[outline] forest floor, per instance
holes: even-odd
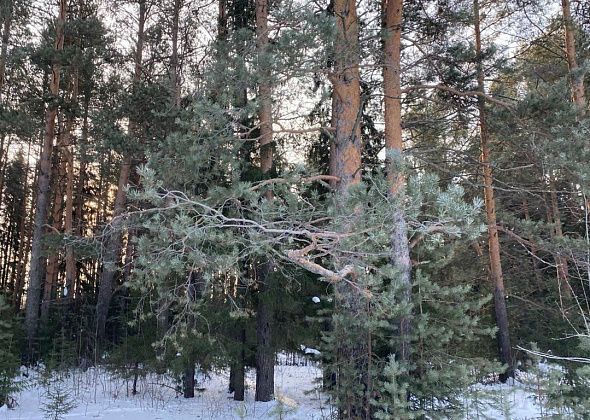
[[[276,400],[268,403],[254,402],[254,370],[248,372],[246,398],[245,402],[235,402],[227,391],[229,372],[213,372],[208,376],[199,375],[198,388],[194,399],[185,399],[174,389],[178,384],[169,376],[152,375],[138,380],[136,396],[131,394],[132,380],[127,380],[101,369],[75,370],[50,380],[42,380],[33,370],[28,372],[28,378],[23,378],[26,388],[14,397],[18,405],[14,409],[0,408],[0,420],[55,418],[47,412],[52,402],[66,412],[56,418],[73,419],[89,418],[137,420],[198,419],[224,420],[237,419],[284,419],[321,420],[333,418],[333,411],[327,402],[327,398],[318,391],[317,381],[321,376],[321,371],[314,363],[306,365],[294,366],[278,365],[275,372]],[[517,380],[510,384],[477,385],[466,393],[467,419],[538,419],[548,414],[539,402],[544,399],[538,381],[529,374],[520,373]]]

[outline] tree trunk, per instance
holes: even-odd
[[[258,289],[258,294],[256,318],[257,342],[256,353],[256,384],[255,401],[271,401],[274,397],[274,373],[275,357],[272,342],[272,333],[273,315],[272,306],[269,300],[271,291],[269,284],[271,271],[273,266],[272,261],[264,261],[259,264],[256,270]],[[273,166],[273,139],[272,116],[272,92],[271,75],[266,55],[269,41],[268,34],[268,0],[256,0],[256,43],[259,67],[260,81],[258,87],[258,94],[259,108],[258,112],[259,126],[260,165],[263,176],[268,176]],[[273,199],[272,190],[268,190],[263,194],[268,201]]]
[[[203,296],[205,284],[202,273],[196,271],[192,271],[188,273],[187,287],[187,291],[186,291],[189,301],[195,302]],[[195,361],[196,359],[194,353],[191,348],[189,351],[189,355],[183,376],[184,392],[184,398],[194,398],[195,378],[194,380],[195,372]],[[195,318],[191,315],[188,321],[189,322],[188,326],[191,330],[195,328]]]
[[[121,232],[122,224],[121,216],[125,210],[126,202],[126,188],[132,168],[131,157],[125,157],[121,166],[116,197],[114,205],[113,218],[109,226],[107,227],[106,240],[104,247],[104,253],[102,257],[103,265],[99,286],[96,309],[96,319],[97,324],[96,329],[97,338],[102,341],[105,337],[105,331],[109,308],[112,295],[115,277],[119,267],[120,261],[120,255],[122,244],[122,236]]]
[[[6,135],[0,135],[0,205],[3,201],[4,187],[5,180],[5,176],[8,162],[8,150],[11,144],[5,145],[6,139]],[[5,151],[6,148],[6,153]]]
[[[575,42],[575,30],[570,9],[570,0],[562,0],[562,10],[565,29],[565,48],[568,67],[570,74],[572,92],[573,101],[584,114],[586,110],[586,105],[584,81],[583,73],[581,73],[577,62],[577,58]]]
[[[537,255],[538,249],[534,244],[530,247],[529,251],[531,255],[532,268],[534,275],[538,285],[542,285],[543,282],[542,275],[539,265],[539,259]],[[523,201],[523,216],[528,223],[530,221],[530,217],[528,201],[526,198]]]
[[[341,196],[348,196],[349,187],[360,182],[361,178],[361,110],[360,89],[358,31],[358,22],[355,2],[351,0],[334,0],[334,12],[337,24],[337,31],[334,50],[334,68],[330,77],[333,87],[333,110],[334,138],[333,159],[331,159],[332,175],[339,177],[336,187]]]
[[[83,238],[85,234],[84,218],[84,189],[87,177],[86,170],[87,162],[85,154],[82,153],[79,164],[79,174],[76,186],[74,209],[74,214],[75,234]],[[81,151],[83,151],[88,139],[88,121],[89,105],[90,99],[89,95],[85,95],[84,102],[84,111],[82,125],[81,136],[82,146]],[[74,260],[73,275],[74,283],[68,286],[68,301],[81,297],[81,289],[78,284],[77,267],[74,255]]]
[[[218,9],[218,26],[217,30],[218,34],[218,39],[221,41],[225,41],[227,37],[228,29],[227,5],[227,0],[219,0]]]
[[[570,285],[568,271],[569,273],[567,257],[561,252],[557,251],[554,256],[556,266],[558,287],[560,300],[560,305],[564,314],[568,314],[568,307],[571,302],[572,296],[572,289]],[[554,178],[550,175],[549,180],[549,184],[551,207],[551,211],[553,226],[553,238],[563,238],[563,234],[561,218],[555,182]]]
[[[125,210],[126,204],[126,186],[133,168],[132,158],[127,154],[123,159],[120,170],[117,193],[114,205],[113,218],[108,228],[104,248],[103,263],[96,308],[96,333],[99,341],[104,340],[106,324],[116,274],[119,268],[122,243],[122,236],[121,232],[122,224],[121,216]],[[143,0],[139,5],[139,12],[137,38],[135,56],[135,65],[133,81],[137,83],[141,79],[143,51],[147,10],[147,4]],[[134,121],[129,121],[129,135],[138,135],[138,128]]]
[[[70,242],[74,233],[73,221],[74,213],[74,157],[72,139],[72,134],[74,126],[74,115],[68,115],[66,123],[66,130],[65,134],[66,138],[64,146],[64,155],[66,166],[65,210],[64,223],[64,232],[67,238],[66,240]],[[74,249],[71,243],[66,243],[65,250],[65,260],[66,264],[64,296],[65,301],[70,301],[73,294],[76,274],[76,263]],[[78,70],[74,69],[73,76],[71,94],[71,103],[77,103],[79,79]],[[82,173],[79,177],[82,178]]]
[[[180,12],[183,5],[183,0],[174,0],[172,27],[172,50],[170,64],[171,99],[172,108],[178,109],[180,105],[181,94],[179,76],[180,76],[179,65],[178,42]]]
[[[256,318],[256,335],[257,339],[256,356],[256,384],[255,401],[271,401],[274,397],[274,374],[275,356],[272,344],[272,334],[273,314],[272,305],[268,300],[270,297],[269,284],[268,285],[270,271],[273,265],[267,261],[260,263],[256,269],[256,273],[258,289],[258,296]]]
[[[391,234],[391,262],[398,274],[398,282],[402,287],[403,293],[399,300],[409,305],[411,298],[411,266],[410,253],[407,235],[407,226],[403,206],[405,179],[403,175],[403,148],[401,118],[401,36],[403,9],[403,0],[383,0],[382,10],[384,15],[383,25],[385,30],[383,79],[384,83],[385,130],[384,131],[387,159],[389,194],[395,207],[392,213],[393,228]],[[408,361],[410,354],[410,337],[411,325],[409,317],[403,317],[400,321],[401,348],[399,352],[401,360]]]
[[[194,398],[195,394],[194,395],[195,383],[195,364],[193,363],[187,365],[184,372],[183,379],[183,394],[184,398]]]
[[[230,368],[230,392],[233,392],[233,399],[236,401],[244,401],[245,393],[245,356],[246,336],[246,332],[245,328],[240,328],[239,334],[240,350],[238,360],[233,363]]]
[[[52,65],[52,73],[49,90],[53,100],[48,105],[45,117],[45,133],[39,161],[39,172],[37,192],[35,207],[35,221],[33,230],[28,292],[27,295],[25,325],[29,359],[33,357],[33,346],[38,330],[39,310],[41,294],[42,278],[45,263],[45,259],[43,255],[42,244],[47,216],[47,209],[50,192],[51,159],[54,139],[55,123],[57,112],[57,100],[59,93],[59,86],[61,66],[57,57]],[[57,52],[63,49],[66,12],[66,0],[60,0],[59,13],[56,26],[55,51]]]
[[[4,92],[5,78],[5,72],[7,59],[8,45],[9,44],[13,13],[12,0],[9,0],[8,3],[6,13],[2,17],[3,21],[2,32],[2,45],[0,53],[0,102]]]
[[[349,189],[361,181],[361,109],[358,36],[359,32],[355,0],[333,0],[333,11],[336,21],[333,68],[329,77],[333,85],[332,102],[332,119],[334,134],[330,160],[331,175],[338,177],[335,187],[341,203],[346,203],[349,198]],[[334,389],[342,395],[339,407],[340,418],[370,419],[372,394],[370,375],[371,356],[369,352],[370,337],[363,326],[355,325],[355,331],[350,331],[350,325],[337,322],[333,317],[333,332],[338,348],[333,362],[335,382]],[[362,290],[364,286],[358,283],[360,279],[353,276],[350,282],[338,282],[335,286],[335,313],[355,324],[367,317],[368,306]],[[362,216],[356,209],[352,215],[345,215],[348,219],[339,229],[344,233],[350,232],[353,228],[356,218]],[[339,255],[334,262],[337,267],[350,263],[347,255]]]
[[[13,280],[14,288],[12,299],[13,306],[17,312],[20,310],[20,302],[22,295],[22,290],[24,283],[25,258],[27,248],[28,250],[27,219],[27,202],[29,186],[30,154],[31,145],[29,144],[28,148],[26,164],[22,182],[24,187],[24,198],[21,209],[22,219],[19,232],[19,246]]]
[[[66,174],[66,162],[63,155],[63,138],[64,134],[62,132],[59,143],[60,155],[55,171],[54,182],[55,195],[51,215],[51,224],[53,232],[60,232],[62,224],[63,218],[64,179]],[[48,256],[45,276],[45,280],[43,290],[43,298],[41,304],[41,319],[43,322],[47,321],[53,296],[56,289],[59,265],[59,251],[55,250]]]
[[[483,178],[485,203],[487,222],[490,265],[490,274],[493,286],[494,305],[496,322],[498,329],[497,336],[500,361],[506,365],[506,369],[500,376],[501,381],[505,382],[508,378],[514,376],[514,371],[510,341],[508,319],[505,297],[504,282],[501,263],[500,248],[496,217],[496,206],[494,197],[492,168],[491,163],[491,154],[489,146],[489,135],[486,121],[485,102],[484,97],[478,96],[478,103],[481,149],[481,163],[483,167]],[[480,22],[479,0],[474,0],[474,20],[477,66],[477,73],[478,89],[481,93],[485,92]]]

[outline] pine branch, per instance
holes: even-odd
[[[429,90],[427,89],[438,90],[448,92],[454,95],[462,97],[466,97],[470,96],[475,97],[482,97],[487,101],[499,105],[508,109],[513,109],[516,107],[514,105],[504,101],[498,99],[492,96],[488,95],[483,92],[479,91],[461,91],[451,87],[444,85],[439,84],[435,85],[430,85],[423,84],[419,85],[415,85],[401,90],[400,93],[409,93],[418,90]]]

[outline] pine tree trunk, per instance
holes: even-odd
[[[245,357],[246,335],[246,330],[241,327],[239,334],[240,350],[238,360],[233,363],[230,368],[230,392],[233,392],[233,399],[236,401],[244,401],[245,393]]]
[[[47,107],[45,118],[45,130],[44,139],[39,160],[39,172],[35,210],[35,219],[32,240],[31,258],[29,276],[29,285],[27,295],[25,325],[27,339],[29,360],[33,355],[33,347],[38,329],[39,311],[41,295],[42,279],[45,263],[45,259],[43,255],[42,244],[47,216],[47,209],[50,192],[51,159],[53,146],[55,127],[55,121],[57,113],[57,100],[59,92],[59,86],[61,66],[56,58],[52,67],[52,75],[49,89],[53,100]],[[56,27],[55,51],[59,52],[63,49],[66,12],[66,0],[60,0],[59,14]]]
[[[74,216],[74,157],[72,139],[72,134],[74,126],[74,116],[70,114],[67,118],[65,135],[66,139],[64,146],[64,157],[66,161],[66,178],[65,201],[64,232],[70,242],[74,232],[73,220]],[[73,294],[76,274],[76,263],[73,245],[67,243],[65,247],[65,260],[66,264],[65,279],[65,290],[68,292],[65,298],[66,303],[70,301]],[[71,98],[72,102],[76,102],[78,95],[79,73],[75,68],[72,81]],[[82,178],[82,173],[79,177]]]
[[[0,104],[2,101],[2,97],[4,92],[5,80],[5,73],[10,35],[12,20],[12,15],[13,9],[12,4],[12,0],[8,1],[7,10],[3,10],[1,18],[2,24],[2,44],[0,52]],[[5,135],[2,135],[0,141],[0,204],[2,203],[2,199],[4,188],[5,167],[8,162],[8,149],[6,152],[6,159],[5,156]]]
[[[531,255],[531,260],[533,272],[538,285],[541,285],[543,281],[542,276],[539,265],[539,259],[537,255],[538,250],[536,246],[532,245],[529,251]],[[526,221],[528,222],[531,220],[530,217],[528,201],[527,199],[523,199],[523,215]]]
[[[132,168],[131,157],[125,157],[121,166],[116,197],[114,205],[113,218],[110,224],[107,228],[110,231],[106,233],[106,241],[104,247],[104,252],[102,257],[103,263],[103,268],[99,283],[99,289],[96,308],[96,334],[99,341],[102,341],[105,337],[105,331],[115,278],[120,262],[120,255],[122,244],[122,236],[121,232],[122,224],[121,216],[125,210],[126,202],[126,188]]]
[[[28,247],[27,224],[27,205],[29,189],[29,177],[30,147],[31,147],[29,143],[26,165],[22,181],[24,198],[20,212],[22,216],[22,221],[19,228],[18,241],[19,246],[16,258],[16,266],[13,274],[14,276],[12,282],[14,285],[12,300],[13,306],[17,312],[20,310],[20,301],[22,294],[22,288],[24,284],[25,254]]]
[[[20,245],[18,259],[18,267],[15,284],[15,292],[13,296],[13,306],[17,312],[20,310],[25,282],[26,268],[30,246],[31,235],[29,234],[33,223],[33,214],[32,209],[27,213],[27,199],[25,199],[22,204],[23,224],[21,227],[21,232],[19,233],[20,241]],[[23,181],[25,188],[25,198],[28,198],[28,185],[34,186],[36,182],[36,175],[30,184],[27,182],[31,172],[30,161],[31,145],[29,144],[27,155],[27,165],[24,177],[27,181]]]
[[[273,265],[271,261],[260,262],[256,270],[258,289],[258,296],[256,318],[257,341],[256,356],[256,384],[255,401],[271,401],[274,397],[274,373],[275,357],[272,345],[272,332],[273,316],[272,307],[269,301],[270,293],[269,281]],[[271,74],[267,64],[266,54],[269,41],[268,36],[268,0],[256,0],[256,43],[261,81],[258,86],[259,112],[258,110],[259,127],[260,165],[263,176],[267,176],[273,168],[273,139],[272,116],[272,95]],[[264,195],[267,200],[273,200],[272,190],[267,190]]]
[[[486,120],[485,103],[484,97],[479,96],[478,103],[481,149],[481,163],[483,167],[483,178],[485,203],[487,222],[490,265],[490,274],[493,286],[494,305],[496,324],[498,329],[497,336],[499,355],[500,361],[507,366],[505,371],[499,376],[503,383],[510,377],[514,377],[514,370],[510,342],[508,318],[505,297],[504,281],[503,277],[500,252],[500,247],[496,216],[496,206],[494,197],[493,180],[491,161],[491,154],[489,146],[489,134]],[[478,89],[481,93],[485,91],[483,64],[481,60],[482,52],[479,4],[479,0],[474,0],[474,20],[476,48]]]
[[[188,274],[187,295],[189,300],[195,302],[203,296],[205,284],[201,272],[192,271]],[[195,359],[193,353],[191,352],[183,375],[184,393],[184,398],[194,398],[195,378],[194,380],[195,372]],[[191,315],[189,319],[189,323],[188,328],[191,330],[195,328],[195,318]]]
[[[75,233],[80,237],[84,237],[85,233],[84,212],[84,205],[85,201],[84,192],[87,176],[86,172],[87,164],[87,158],[83,152],[79,164],[79,174],[76,186],[74,209],[74,215]],[[90,95],[84,94],[84,109],[81,134],[81,139],[83,146],[81,149],[82,153],[88,140],[88,133],[89,129],[88,120]],[[81,290],[78,279],[76,262],[74,257],[74,283],[68,286],[69,294],[69,299],[78,299],[81,295]]]
[[[336,186],[338,191],[343,197],[348,195],[348,188],[361,181],[361,132],[360,128],[361,114],[358,34],[358,21],[355,2],[351,0],[334,0],[334,13],[336,17],[337,29],[334,56],[334,68],[330,77],[333,87],[333,105],[334,143],[332,165],[332,174],[340,178]]]
[[[586,105],[584,81],[584,76],[581,72],[577,62],[577,58],[575,42],[575,29],[571,15],[570,4],[570,0],[562,0],[562,10],[565,29],[565,48],[571,82],[572,94],[574,102],[584,114],[586,110]]]
[[[85,234],[84,227],[84,189],[86,181],[86,175],[87,163],[83,155],[79,163],[78,178],[76,188],[74,210],[74,216],[75,234],[82,238]],[[74,263],[73,278],[74,282],[68,287],[68,295],[70,300],[79,298],[81,294],[81,290],[78,286],[78,269],[74,253]]]
[[[174,0],[172,27],[172,47],[170,68],[171,98],[172,107],[176,109],[180,108],[180,102],[181,96],[179,76],[179,63],[178,44],[179,26],[180,12],[183,5],[183,0]]]
[[[568,262],[566,256],[562,253],[558,251],[554,256],[556,266],[558,287],[560,300],[560,306],[566,315],[568,312],[568,307],[571,302],[572,296],[572,289],[569,282],[568,267]],[[553,238],[563,239],[563,234],[561,218],[555,182],[554,178],[550,175],[549,178],[549,192],[551,204],[551,211],[553,226]]]
[[[218,40],[222,41],[226,40],[228,31],[227,3],[227,0],[219,0],[218,9]]]
[[[7,229],[2,235],[3,249],[2,258],[3,262],[2,265],[2,269],[0,273],[0,286],[1,290],[7,290],[8,284],[8,275],[10,271],[11,259],[11,251],[12,249],[11,244],[13,241],[13,237],[14,233],[13,229]]]
[[[100,280],[96,309],[96,333],[98,341],[104,341],[106,323],[113,290],[115,277],[119,268],[122,243],[122,236],[121,232],[122,224],[121,216],[125,210],[126,204],[126,193],[125,189],[128,183],[130,175],[133,169],[133,162],[130,156],[126,155],[123,159],[120,169],[117,192],[114,205],[113,218],[109,226],[104,246],[103,263],[103,269]],[[135,56],[135,65],[133,81],[137,83],[141,79],[143,51],[147,10],[147,4],[143,0],[139,6],[138,29]],[[138,128],[134,121],[129,121],[129,135],[138,135]]]
[[[570,0],[562,0],[562,9],[565,32],[565,48],[570,76],[572,95],[573,100],[583,116],[587,111],[587,105],[585,95],[584,73],[580,71],[577,61],[577,55],[575,41],[575,29],[571,14],[570,5]],[[563,310],[567,313],[567,308],[572,297],[572,291],[569,281],[568,265],[567,258],[563,255],[556,255],[555,259],[557,271],[557,277],[560,296],[560,303]],[[554,179],[550,175],[550,191],[553,214],[554,232],[554,237],[559,239],[563,237],[562,226]],[[585,204],[587,209],[590,209],[590,203],[588,200]],[[564,297],[568,304],[564,305]]]
[[[256,384],[255,401],[271,401],[274,397],[274,376],[275,356],[272,344],[272,334],[273,314],[271,302],[266,301],[270,296],[269,286],[268,284],[270,271],[273,265],[269,262],[263,262],[258,265],[256,272],[258,289],[258,297],[256,317],[256,335],[257,339],[256,356]]]
[[[4,92],[6,63],[7,61],[8,46],[10,38],[12,19],[13,10],[12,3],[13,0],[9,0],[7,7],[6,14],[2,16],[3,21],[2,28],[2,45],[0,53],[0,102]]]
[[[0,205],[3,201],[4,188],[6,168],[8,163],[8,150],[5,151],[5,149],[9,149],[9,144],[5,146],[6,139],[6,135],[0,135]]]
[[[184,398],[194,398],[195,394],[194,395],[195,383],[195,364],[193,363],[188,365],[185,369],[183,377],[183,394]]]
[[[385,31],[383,76],[384,84],[385,130],[384,130],[387,159],[389,190],[391,200],[395,207],[392,214],[393,228],[391,234],[391,262],[398,274],[398,282],[402,287],[403,293],[399,300],[409,305],[411,298],[411,263],[406,220],[403,208],[405,181],[402,171],[403,161],[403,145],[401,119],[401,34],[403,10],[403,0],[383,0],[384,27]],[[400,322],[401,347],[399,353],[401,360],[408,361],[410,354],[410,337],[411,325],[409,317],[403,317]]]
[[[48,256],[43,291],[43,297],[41,305],[41,319],[43,322],[47,321],[53,296],[56,289],[58,275],[59,257],[59,253],[56,249]],[[64,181],[66,169],[66,163],[64,156],[60,156],[55,173],[54,180],[54,186],[55,192],[51,218],[51,224],[53,232],[61,232],[61,228],[63,219],[63,213]],[[63,133],[59,142],[60,152],[63,152]]]
[[[72,150],[67,150],[65,158],[66,158],[66,200],[65,211],[64,230],[69,242],[73,235],[73,195],[74,173],[74,166]],[[70,244],[66,244],[65,254],[66,264],[66,273],[65,284],[67,292],[66,300],[70,300],[70,292],[73,292],[73,284],[75,283],[76,269],[76,264],[73,246]]]
[[[334,47],[333,69],[329,77],[333,85],[332,107],[332,120],[334,132],[333,146],[330,159],[331,175],[338,177],[335,187],[342,203],[349,199],[349,189],[361,181],[361,109],[358,36],[359,32],[355,0],[333,0],[333,10],[336,21],[336,37]],[[333,321],[333,332],[338,346],[333,364],[335,371],[335,390],[342,395],[339,405],[340,418],[370,419],[372,393],[370,375],[371,356],[369,352],[370,337],[359,323],[368,316],[366,300],[362,292],[363,284],[358,284],[359,278],[351,275],[351,282],[340,282],[335,285],[335,313],[355,324],[354,331],[346,322],[340,323]],[[361,216],[357,209],[349,218],[340,229],[344,233],[352,231],[356,219]],[[348,256],[337,256],[335,263],[337,267],[349,263]]]

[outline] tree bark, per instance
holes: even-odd
[[[64,155],[66,166],[65,212],[64,219],[64,232],[69,242],[73,236],[74,232],[73,220],[74,214],[74,157],[72,139],[72,134],[74,126],[74,115],[68,115],[66,125],[66,130],[65,134],[66,138],[64,146]],[[65,301],[70,301],[73,294],[76,274],[76,263],[74,249],[70,242],[65,245],[65,260],[66,264],[65,281]],[[74,104],[77,101],[79,86],[79,80],[78,69],[74,69],[73,75],[71,93],[71,100]]]
[[[575,30],[573,21],[571,15],[570,4],[570,0],[562,0],[562,9],[565,32],[565,49],[570,77],[573,101],[584,114],[586,111],[586,102],[585,95],[584,76],[580,73],[580,69],[577,62],[577,58],[575,42]]]
[[[66,162],[63,155],[63,142],[64,133],[61,133],[58,148],[60,152],[54,176],[53,185],[55,191],[51,216],[51,224],[53,232],[60,232],[62,224],[63,218],[64,179],[66,174]],[[41,304],[41,319],[43,322],[47,321],[53,296],[56,289],[58,275],[59,259],[59,251],[54,249],[48,257],[45,274],[45,280],[43,288],[43,296]]]
[[[8,47],[10,36],[12,21],[13,9],[12,4],[12,0],[9,0],[8,3],[6,13],[2,17],[2,45],[0,53],[0,103],[2,100],[2,95],[4,94],[5,78],[5,72],[7,59]]]
[[[332,120],[334,132],[330,161],[331,175],[338,177],[335,187],[343,211],[350,196],[349,189],[361,181],[361,97],[359,65],[359,26],[355,0],[333,0],[333,9],[336,25],[332,71],[329,77],[333,85],[332,108]],[[361,326],[356,327],[354,332],[350,330],[350,325],[337,322],[333,317],[333,333],[338,344],[333,362],[335,383],[333,388],[343,396],[339,404],[340,418],[370,419],[372,394],[370,374],[371,357],[370,350],[370,334]],[[352,271],[351,282],[338,282],[335,286],[335,313],[347,319],[352,323],[360,322],[368,315],[368,305],[362,292],[364,285],[358,283],[359,279]],[[344,233],[351,232],[357,218],[362,216],[356,208],[351,215],[343,215],[347,217],[339,229]],[[337,271],[351,263],[346,255],[338,255],[335,260]]]
[[[496,322],[498,328],[497,337],[500,362],[506,365],[506,369],[500,376],[501,381],[505,382],[508,378],[514,376],[514,369],[511,350],[508,319],[505,297],[504,281],[502,270],[499,239],[497,227],[496,212],[496,205],[494,197],[493,180],[491,161],[491,152],[489,146],[489,133],[486,119],[485,100],[483,96],[478,96],[478,104],[481,150],[481,163],[483,167],[483,178],[485,203],[488,233],[488,238],[490,265],[490,274],[493,286],[494,305]],[[479,0],[474,0],[474,20],[478,91],[485,93],[481,35]]]
[[[184,398],[194,398],[195,394],[194,395],[195,383],[195,364],[193,363],[187,365],[183,374],[183,394]]]
[[[96,331],[97,337],[101,342],[105,337],[105,330],[113,289],[115,277],[119,267],[122,242],[122,236],[121,232],[122,224],[121,216],[125,210],[126,204],[126,188],[132,168],[131,157],[125,157],[121,166],[116,197],[114,205],[113,218],[109,226],[107,227],[106,240],[104,247],[104,253],[102,257],[103,265],[99,286],[96,309]]]
[[[133,168],[133,161],[130,155],[125,155],[120,170],[117,192],[114,205],[113,218],[108,229],[104,246],[103,263],[96,308],[96,334],[99,341],[103,341],[105,337],[105,331],[109,308],[112,295],[115,277],[119,267],[122,242],[122,221],[120,216],[124,213],[126,205],[126,187]],[[147,11],[146,1],[140,1],[139,8],[138,26],[135,57],[135,65],[133,81],[137,82],[141,80],[143,50],[145,34],[145,27]],[[138,128],[135,122],[131,120],[129,124],[129,134],[138,136]]]
[[[557,278],[560,301],[560,306],[567,315],[569,304],[572,298],[572,289],[569,280],[569,273],[567,257],[561,252],[557,251],[554,256],[556,266]],[[549,180],[549,192],[551,204],[551,211],[553,227],[553,238],[563,238],[563,234],[561,216],[554,177],[550,175]]]
[[[339,178],[336,187],[338,192],[344,196],[348,196],[349,187],[360,182],[361,178],[361,129],[360,125],[361,113],[358,32],[358,21],[355,2],[351,0],[334,0],[334,13],[337,25],[337,31],[334,49],[334,67],[330,77],[333,87],[333,111],[334,137],[333,160],[331,158],[332,174]]]
[[[273,314],[272,305],[268,300],[270,296],[269,285],[269,276],[272,266],[271,262],[266,261],[260,263],[256,269],[256,273],[258,288],[258,297],[256,317],[256,335],[257,339],[256,356],[256,382],[255,401],[271,401],[274,397],[274,374],[275,356],[272,344],[272,334]]]
[[[183,4],[183,0],[174,0],[172,27],[172,48],[170,64],[171,99],[172,108],[178,109],[180,106],[181,93],[180,88],[180,70],[178,48],[179,22],[180,14]]]
[[[538,249],[536,245],[532,244],[530,247],[529,251],[531,255],[531,259],[532,267],[533,272],[538,285],[541,285],[543,280],[541,271],[539,265],[539,259],[537,255]],[[528,200],[525,198],[523,201],[523,216],[528,223],[531,220],[529,210]]]
[[[230,369],[230,392],[233,392],[233,399],[236,401],[244,401],[245,393],[245,358],[246,336],[246,331],[244,327],[239,330],[239,336],[240,350],[238,358],[232,365]]]
[[[392,218],[393,226],[391,234],[391,262],[398,274],[398,282],[402,287],[403,292],[399,299],[409,305],[411,298],[411,263],[407,227],[403,206],[403,201],[405,185],[405,178],[403,174],[403,145],[401,119],[401,36],[403,9],[403,0],[383,0],[382,8],[384,16],[383,26],[385,30],[383,79],[384,83],[384,98],[385,127],[384,132],[387,157],[389,192],[394,208],[392,212]],[[410,339],[411,325],[409,316],[400,319],[400,327],[401,343],[399,351],[399,358],[408,362],[410,355]]]
[[[31,145],[29,144],[28,148],[26,164],[25,170],[22,182],[24,187],[24,196],[25,198],[22,203],[21,212],[23,218],[19,233],[19,247],[16,259],[16,267],[13,280],[14,288],[12,299],[13,306],[17,312],[20,310],[20,306],[22,294],[22,290],[24,283],[24,277],[26,262],[26,257],[25,257],[29,242],[28,241],[27,229],[28,221],[26,216],[27,214],[27,200],[29,188],[30,154]]]
[[[272,333],[273,315],[272,306],[269,301],[270,293],[269,281],[273,265],[272,261],[265,261],[260,263],[256,270],[258,289],[258,296],[256,318],[257,341],[256,356],[256,384],[255,401],[269,401],[274,399],[274,373],[275,357],[272,345]],[[259,108],[258,112],[259,126],[259,133],[260,165],[263,176],[268,176],[273,166],[273,139],[272,116],[272,91],[271,74],[266,55],[269,43],[268,24],[268,0],[256,0],[256,42],[260,79],[258,87],[258,94]],[[264,194],[267,200],[273,200],[272,190],[268,189]]]
[[[87,163],[87,158],[83,152],[88,140],[88,134],[89,128],[88,121],[90,94],[84,94],[84,109],[82,121],[81,138],[82,147],[80,149],[82,153],[79,164],[79,174],[76,186],[74,209],[74,216],[75,234],[83,238],[85,234],[84,211],[84,189],[87,177],[86,171]],[[77,268],[74,254],[74,283],[68,286],[68,302],[81,296],[81,289],[78,283]]]
[[[26,307],[25,326],[27,339],[29,360],[33,355],[33,346],[38,330],[39,310],[41,294],[42,278],[45,262],[43,254],[42,243],[45,231],[44,227],[47,217],[47,209],[50,192],[51,159],[53,146],[55,127],[55,121],[57,113],[61,65],[58,58],[54,58],[49,89],[52,99],[47,108],[45,118],[45,130],[44,139],[39,160],[39,172],[35,210],[35,218],[32,242],[31,257]],[[56,33],[54,49],[57,53],[63,49],[64,37],[64,30],[66,15],[66,0],[60,0],[59,13],[56,25]]]

